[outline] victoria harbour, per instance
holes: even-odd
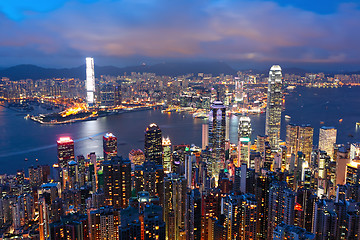
[[[63,136],[69,136],[75,140],[75,155],[85,155],[93,152],[102,157],[102,136],[107,132],[113,132],[118,138],[118,148],[119,154],[126,158],[131,149],[144,149],[144,133],[146,126],[153,122],[157,123],[165,136],[169,136],[174,144],[194,144],[201,147],[201,126],[209,120],[194,118],[190,115],[185,113],[161,113],[160,109],[134,112],[100,118],[95,121],[88,121],[71,124],[48,126],[39,124],[29,120],[25,120],[19,113],[6,108],[0,107],[0,116],[1,131],[0,140],[0,163],[2,167],[0,172],[15,172],[20,169],[39,164],[54,164],[57,160],[56,140]],[[332,126],[338,129],[337,142],[355,142],[360,141],[360,129],[356,129],[356,122],[360,121],[360,109],[353,106],[360,106],[360,100],[358,96],[360,92],[360,87],[322,88],[313,88],[299,87],[285,97],[285,109],[282,115],[281,139],[285,140],[287,123],[310,124],[314,129],[314,146],[318,143],[319,128],[323,126]],[[252,126],[252,139],[264,134],[265,114],[250,115]],[[237,139],[239,116],[233,115],[230,118],[230,143],[236,143]],[[285,115],[291,116],[291,120],[285,119]]]

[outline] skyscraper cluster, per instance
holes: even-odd
[[[241,240],[294,239],[303,240],[320,239],[360,239],[360,143],[336,144],[336,128],[322,127],[319,131],[319,145],[313,144],[314,128],[306,124],[287,124],[285,141],[280,140],[280,123],[282,107],[282,69],[276,65],[271,68],[268,83],[265,135],[254,136],[250,118],[243,113],[239,118],[236,144],[230,142],[226,133],[229,126],[228,108],[219,94],[209,107],[209,119],[207,124],[202,125],[202,147],[187,143],[177,144],[164,133],[158,124],[152,123],[144,129],[144,148],[130,150],[128,159],[119,155],[117,137],[111,133],[107,133],[102,137],[103,155],[90,152],[87,156],[75,155],[75,142],[69,137],[62,137],[57,141],[58,161],[52,168],[52,175],[48,166],[29,167],[27,179],[24,171],[18,171],[14,177],[0,178],[2,196],[0,200],[0,233],[8,238],[22,236],[34,239],[134,239],[223,240],[232,239]],[[247,88],[242,85],[243,92]]]

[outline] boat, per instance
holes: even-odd
[[[339,123],[342,123],[343,119],[339,119]]]
[[[359,127],[360,126],[360,122],[356,122],[356,127]]]
[[[285,119],[290,119],[292,118],[288,115],[285,115]]]

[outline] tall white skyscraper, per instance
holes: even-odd
[[[282,71],[280,65],[273,65],[270,70],[269,75],[268,86],[267,99],[266,118],[265,133],[269,138],[269,142],[272,149],[276,150],[279,148],[280,130],[281,122],[282,100]]]
[[[93,106],[95,102],[95,84],[94,65],[94,59],[89,57],[87,57],[86,60],[86,82],[87,98],[86,98],[88,106]]]
[[[333,158],[334,152],[334,145],[336,142],[337,129],[333,127],[326,127],[324,126],[320,128],[319,135],[319,149],[326,152],[329,157]]]

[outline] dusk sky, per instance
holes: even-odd
[[[94,56],[96,64],[117,66],[136,65],[145,62],[150,64],[165,61],[225,61],[237,67],[265,67],[277,63],[292,67],[325,68],[360,70],[360,2],[354,2],[323,0],[292,0],[262,1],[240,0],[115,0],[0,0],[0,67],[6,67],[18,64],[35,64],[47,67],[72,67],[84,64],[84,57]]]

